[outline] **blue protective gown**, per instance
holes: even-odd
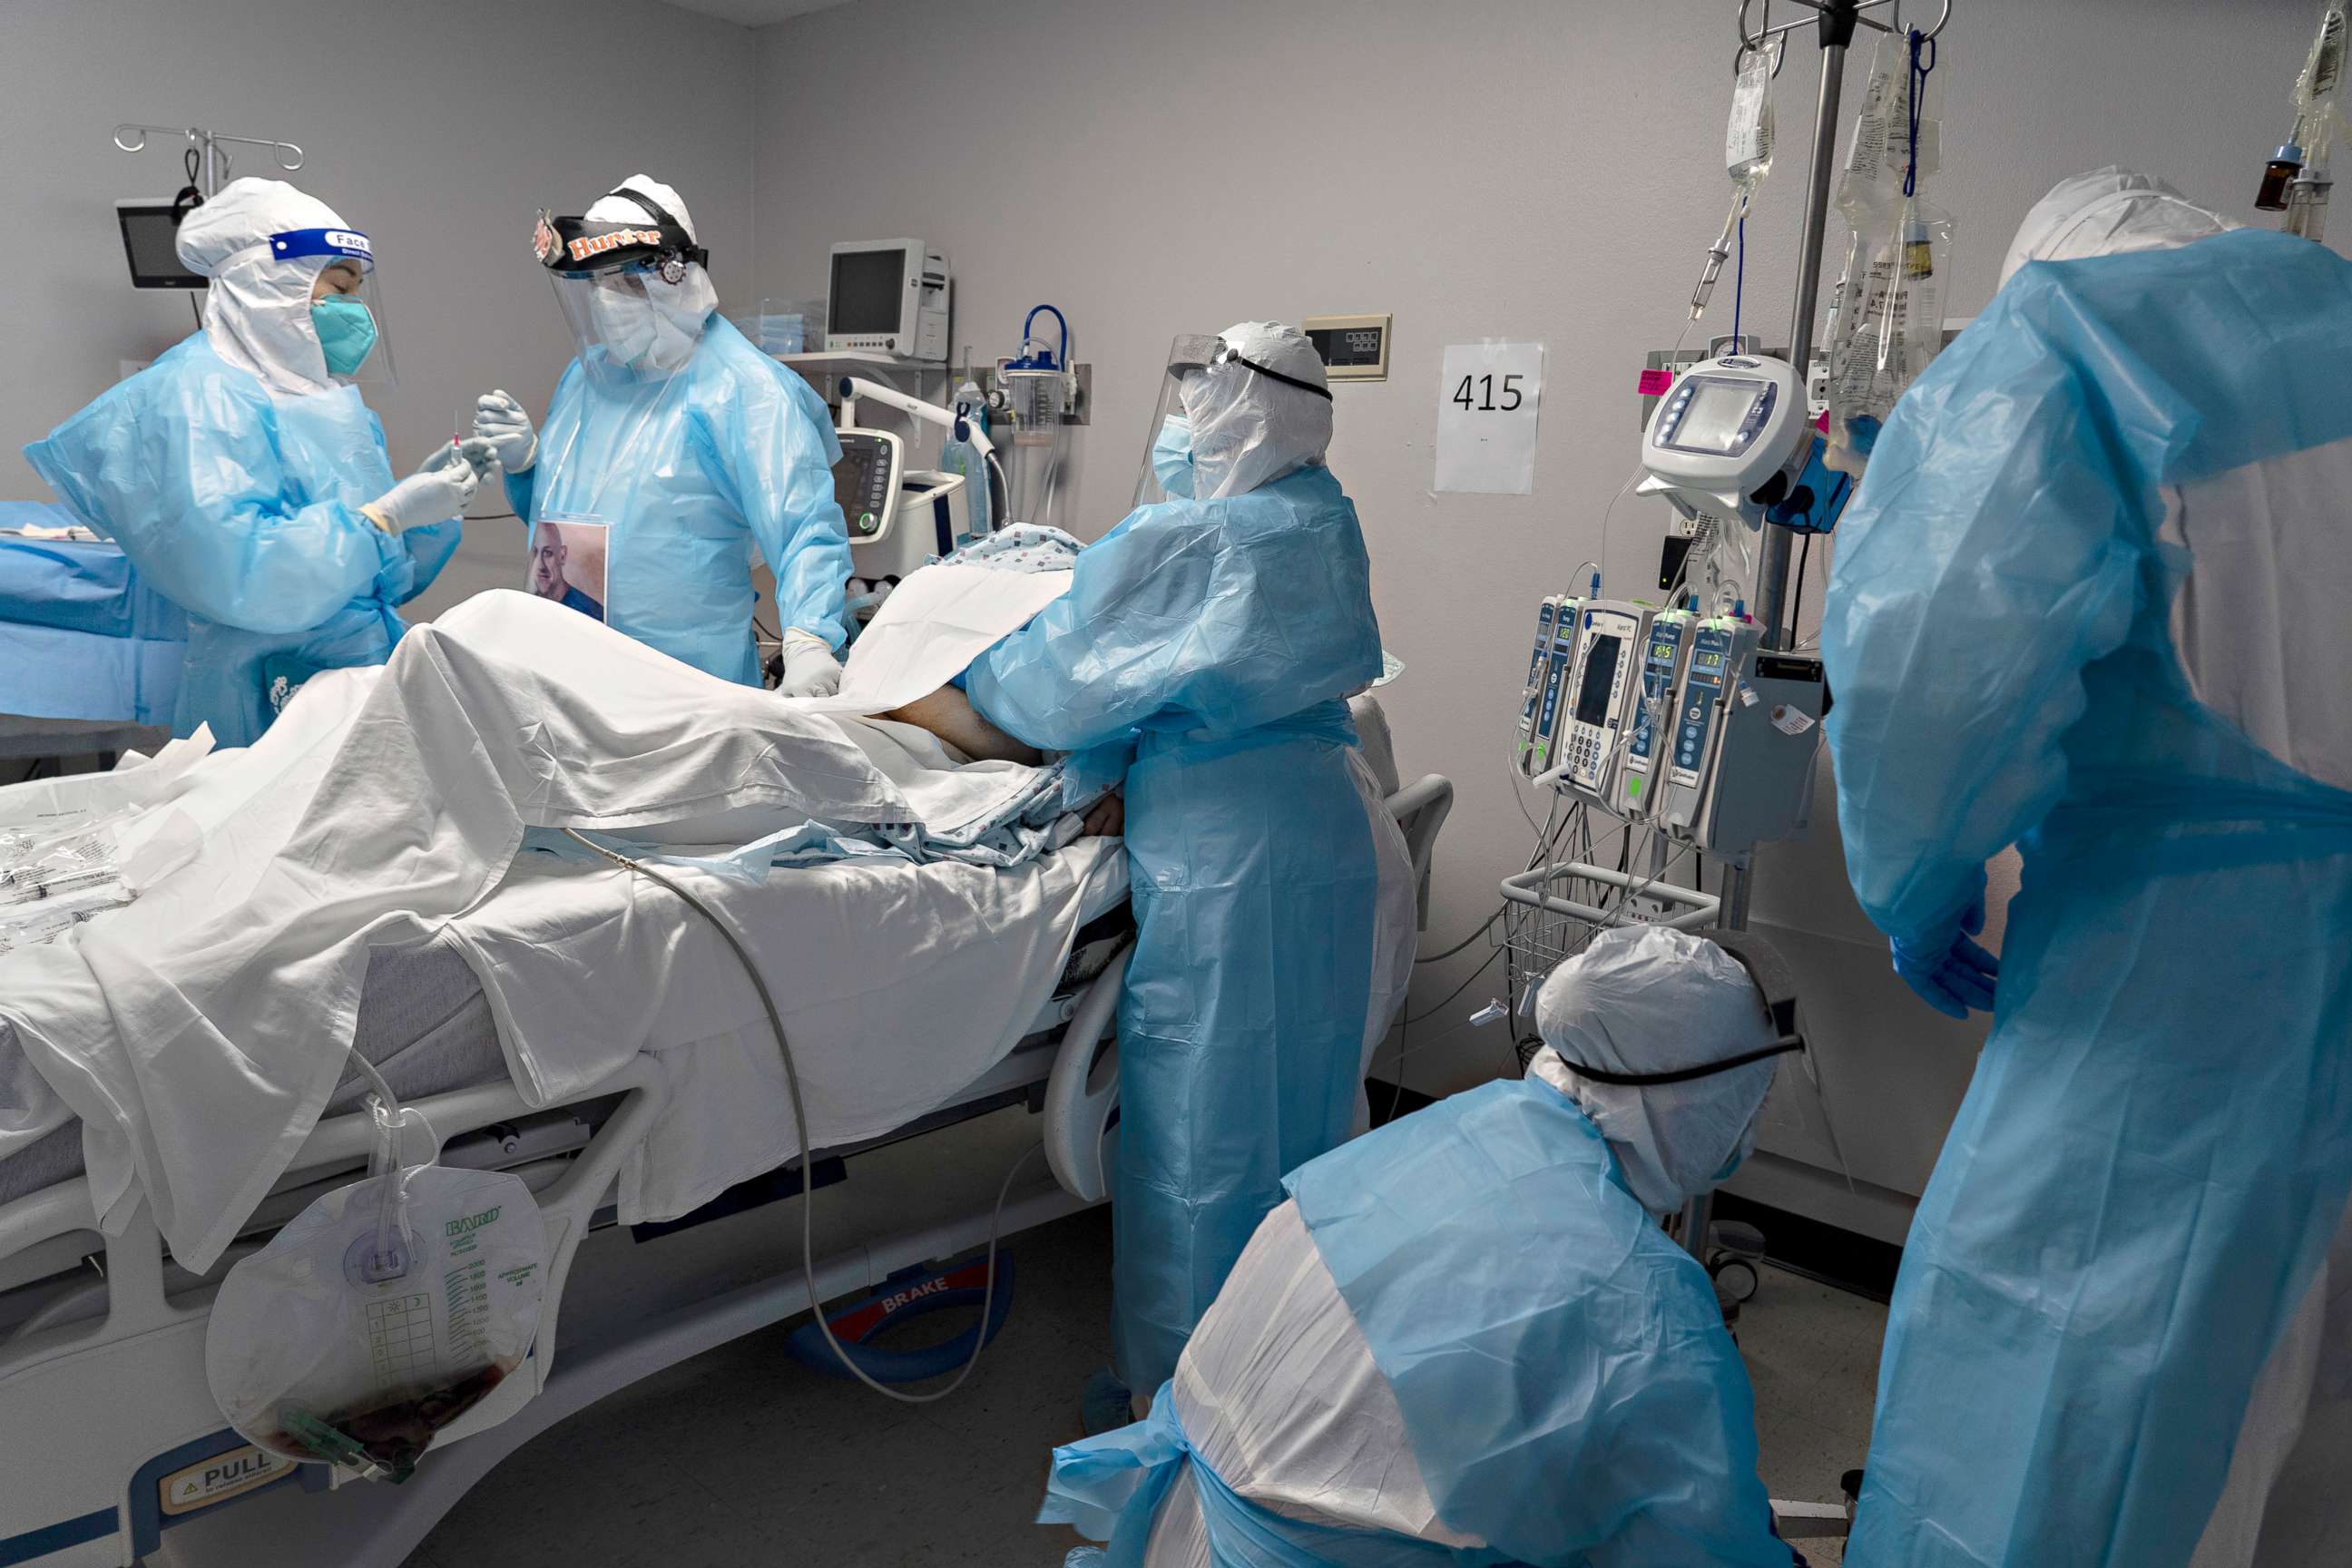
[[[273,676],[383,663],[405,626],[394,608],[426,589],[457,548],[462,525],[454,519],[391,537],[357,510],[394,485],[381,424],[352,386],[312,395],[274,396],[256,376],[222,360],[199,331],[25,450],[31,464],[77,517],[118,542],[144,583],[184,607],[189,622],[187,662],[172,722],[181,736],[207,722],[222,746],[249,745],[275,716],[266,690]]]
[[[2192,690],[2191,680],[2291,653],[2237,710],[2345,680],[2352,636],[2338,599],[2281,617],[2301,591],[2273,553],[2300,532],[2327,531],[2319,555],[2340,560],[2352,478],[2352,263],[2298,238],[2244,230],[2168,249],[2026,266],[1895,409],[1840,538],[1822,640],[1836,703],[1829,721],[1849,871],[1862,906],[1890,936],[1930,942],[1948,931],[1988,858],[2016,841],[2024,854],[2023,889],[2011,906],[1992,1033],[1914,1222],[1892,1308],[1864,1491],[1850,1564],[2178,1564],[2188,1561],[2222,1484],[2251,1385],[2321,1261],[2352,1182],[2352,794],[2275,756]],[[2189,592],[2211,571],[2253,586],[2271,609],[2215,626]],[[2195,642],[2175,637],[2175,607],[2206,627]]]
[[[1070,591],[971,664],[966,691],[982,716],[1034,747],[1078,752],[1136,739],[1125,820],[1139,935],[1119,1007],[1120,1137],[1115,1211],[1115,1366],[1132,1388],[1157,1388],[1258,1222],[1280,1199],[1282,1173],[1337,1144],[1349,1133],[1371,992],[1379,865],[1370,823],[1348,761],[1356,738],[1342,699],[1381,673],[1380,638],[1369,589],[1369,561],[1353,508],[1329,470],[1306,467],[1244,496],[1145,505],[1078,555]]]
[[[1286,1180],[1312,1240],[1394,1394],[1432,1503],[1451,1531],[1488,1543],[1476,1551],[1384,1532],[1287,1520],[1235,1494],[1190,1447],[1171,1390],[1164,1388],[1146,1423],[1056,1449],[1045,1516],[1109,1542],[1112,1568],[1139,1562],[1161,1497],[1181,1470],[1197,1491],[1216,1561],[1272,1564],[1510,1563],[1608,1568],[1789,1568],[1791,1552],[1774,1537],[1758,1459],[1750,1386],[1705,1272],[1643,1211],[1591,1120],[1549,1083],[1532,1079],[1486,1084],[1395,1121],[1304,1165]]]
[[[751,686],[762,679],[752,628],[751,550],[755,544],[777,580],[779,631],[797,626],[840,648],[850,551],[830,471],[841,454],[824,402],[805,381],[752,346],[730,322],[713,313],[685,367],[671,374],[575,359],[564,371],[540,430],[538,463],[505,481],[513,510],[528,522],[551,513],[602,521],[610,527],[604,601],[605,623],[709,674]]]

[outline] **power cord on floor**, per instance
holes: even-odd
[[[995,1262],[1001,1238],[1003,1211],[1015,1178],[1043,1146],[1032,1147],[1016,1161],[1001,1185],[992,1218],[982,1294],[982,1317],[971,1356],[952,1384],[923,1395],[903,1393],[877,1381],[857,1365],[835,1336],[824,1314],[814,1265],[813,1213],[813,1149],[797,1068],[776,1005],[759,969],[727,921],[687,888],[654,868],[600,845],[568,826],[564,835],[602,858],[656,882],[679,898],[715,929],[730,948],[760,997],[780,1050],[793,1108],[803,1175],[802,1255],[803,1275],[814,1321],[843,1366],[859,1382],[893,1401],[919,1406],[940,1400],[954,1393],[970,1377],[989,1341],[989,1313],[992,1307]]]
[[[1440,962],[1459,952],[1490,931],[1496,921],[1505,915],[1505,907],[1499,907],[1464,940],[1437,953],[1416,957],[1414,962],[1417,965]]]

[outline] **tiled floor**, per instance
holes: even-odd
[[[1076,1436],[1082,1379],[1108,1360],[1108,1216],[1097,1209],[1019,1237],[1016,1310],[969,1384],[947,1401],[913,1410],[805,1368],[785,1354],[781,1330],[733,1342],[614,1395],[525,1446],[478,1485],[412,1557],[406,1568],[445,1568],[491,1561],[505,1568],[688,1568],[781,1564],[1055,1565],[1076,1536],[1032,1524],[1049,1448]],[[1756,1387],[1765,1481],[1774,1496],[1833,1500],[1842,1471],[1863,1462],[1883,1307],[1769,1269],[1739,1326]],[[1835,1544],[1807,1544],[1813,1563],[1840,1561]]]
[[[1773,1498],[1818,1502],[1842,1502],[1841,1476],[1864,1464],[1870,1433],[1879,1348],[1886,1317],[1884,1305],[1767,1267],[1758,1295],[1742,1310],[1738,1333],[1755,1394],[1763,1479]],[[1797,1543],[1812,1563],[1842,1563],[1843,1541],[1801,1541]]]

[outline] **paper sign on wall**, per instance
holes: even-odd
[[[1541,342],[1451,344],[1444,351],[1436,438],[1434,489],[1443,493],[1529,494],[1532,490],[1545,348]]]

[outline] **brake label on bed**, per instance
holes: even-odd
[[[250,1444],[222,1452],[162,1478],[157,1484],[160,1511],[167,1517],[185,1514],[252,1490],[291,1473],[299,1467],[295,1460],[270,1453]]]

